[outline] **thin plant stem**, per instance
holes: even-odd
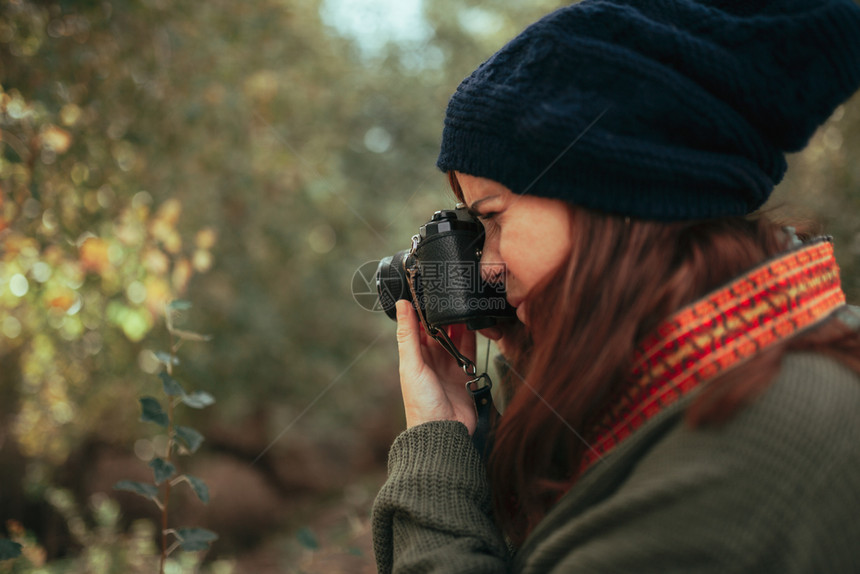
[[[160,574],[164,574],[164,569],[167,557],[173,549],[168,549],[167,541],[168,533],[168,511],[169,499],[172,485],[172,481],[166,479],[164,489],[164,499],[162,511],[162,544],[160,566]],[[173,437],[174,401],[168,397],[167,406],[168,421],[167,436],[167,441],[165,459],[168,464],[172,464]],[[167,366],[167,374],[172,377],[173,365],[177,348],[174,343],[174,339],[171,319],[170,315],[171,311],[168,307],[165,312],[168,316],[167,322],[170,341],[170,356]]]

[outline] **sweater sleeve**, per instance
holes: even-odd
[[[490,495],[483,464],[471,441],[465,426],[455,421],[435,421],[408,429],[395,440],[389,455],[389,475],[375,502],[372,515],[374,549],[380,574],[422,572],[455,573],[495,573],[507,571],[507,548],[490,515]]]

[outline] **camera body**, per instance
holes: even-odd
[[[381,260],[377,268],[376,281],[380,304],[390,318],[396,319],[395,303],[401,299],[412,301],[431,326],[465,323],[469,329],[482,329],[515,316],[515,309],[507,304],[503,284],[484,281],[481,276],[480,262],[484,240],[484,226],[459,205],[454,209],[441,210],[434,213],[430,220],[419,228],[419,233],[412,238],[413,244],[411,249],[398,252]]]

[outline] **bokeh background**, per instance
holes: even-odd
[[[0,0],[0,535],[24,542],[25,558],[0,564],[0,572],[152,572],[156,509],[143,498],[110,489],[118,479],[150,480],[146,462],[163,450],[166,439],[140,417],[138,396],[160,394],[158,351],[169,345],[162,309],[173,298],[193,303],[180,319],[184,328],[211,335],[209,342],[190,342],[179,349],[175,376],[187,388],[209,391],[218,402],[204,411],[181,410],[177,416],[206,435],[204,447],[178,464],[208,482],[212,501],[205,507],[180,488],[172,499],[171,525],[203,525],[221,536],[208,553],[172,560],[170,572],[375,572],[369,534],[369,507],[384,477],[387,448],[404,425],[399,401],[393,321],[367,308],[366,263],[408,247],[409,238],[434,210],[451,204],[444,178],[434,167],[446,101],[461,79],[525,25],[562,4],[554,1],[372,0],[178,0]],[[860,299],[860,99],[854,97],[819,130],[805,151],[790,158],[791,169],[768,206],[834,236],[846,291],[855,303]]]

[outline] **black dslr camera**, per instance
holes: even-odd
[[[389,318],[396,319],[395,303],[401,299],[412,301],[419,313],[430,326],[437,327],[450,324],[465,323],[469,329],[477,330],[492,326],[501,320],[513,318],[516,310],[506,302],[503,284],[487,282],[481,278],[480,262],[484,240],[484,227],[459,203],[457,208],[437,211],[412,239],[412,248],[398,252],[381,260],[377,268],[376,279],[379,301]]]

